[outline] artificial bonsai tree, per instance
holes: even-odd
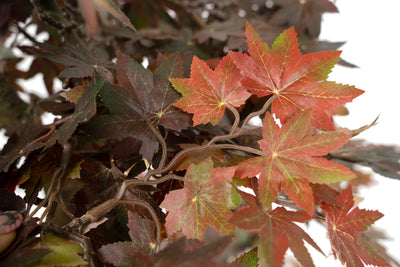
[[[348,113],[344,105],[364,92],[358,88],[326,80],[335,64],[355,66],[340,58],[340,44],[318,41],[322,13],[338,11],[330,0],[231,0],[188,1],[182,0],[117,1],[107,0],[20,0],[1,2],[0,99],[0,125],[8,139],[0,154],[0,230],[15,226],[13,239],[0,251],[0,265],[19,266],[282,266],[286,251],[290,248],[298,262],[306,267],[314,265],[305,243],[309,244],[319,253],[326,254],[307,233],[307,222],[314,220],[325,226],[334,257],[347,266],[375,265],[380,266],[399,265],[378,242],[377,233],[366,229],[383,215],[379,212],[355,208],[353,191],[368,179],[356,166],[367,165],[377,172],[392,178],[399,178],[399,154],[394,147],[369,144],[351,139],[375,123],[358,129],[344,129],[334,123],[333,116]],[[20,85],[19,81],[28,79],[40,73],[43,77],[47,96],[41,97]],[[21,70],[20,63],[26,56],[33,59],[26,71]],[[41,118],[50,112],[55,118],[47,124]],[[47,40],[37,41],[40,33],[47,33]],[[23,198],[14,193],[24,191]]]

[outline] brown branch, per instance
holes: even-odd
[[[209,145],[188,148],[180,151],[175,156],[164,168],[158,170],[150,171],[148,175],[146,175],[147,180],[149,178],[148,177],[164,173],[168,171],[173,167],[187,154],[200,151],[202,150],[215,149],[230,149],[243,151],[248,153],[255,154],[260,156],[264,156],[264,153],[260,150],[254,148],[243,146],[231,144],[214,144],[214,145],[207,146]]]
[[[245,119],[241,127],[231,138],[234,138],[240,135],[244,129],[245,127],[251,119],[264,113],[265,113],[272,103],[277,97],[277,95],[274,95],[268,99],[264,104],[262,108],[258,111],[250,113]]]
[[[232,138],[229,136],[232,136],[236,130],[240,122],[240,115],[237,110],[237,109],[228,104],[226,104],[226,108],[230,110],[234,116],[235,119],[233,125],[229,134],[228,135],[216,136],[210,140],[207,144],[207,146],[209,146],[217,142],[218,141],[229,139]]]
[[[67,208],[62,197],[61,198],[61,194],[58,194],[57,197],[57,202],[60,206],[63,211],[70,219],[74,219],[74,216]]]
[[[275,99],[276,99],[277,95],[274,95],[268,99],[260,110],[249,114],[244,120],[241,127],[240,127],[238,131],[235,132],[238,126],[238,121],[237,123],[238,118],[238,116],[240,121],[240,117],[236,109],[228,105],[227,104],[227,108],[231,110],[235,117],[235,121],[229,134],[215,137],[206,145],[209,146],[213,145],[216,141],[220,141],[235,138],[240,135],[241,135],[246,126],[251,119],[262,114],[266,112],[266,111],[270,106]]]
[[[56,177],[60,171],[60,168],[57,168],[53,174],[50,185],[48,189],[48,193],[45,197],[32,213],[31,213],[27,216],[25,221],[27,221],[31,219],[39,210],[47,204],[50,198],[53,193],[52,190],[56,183]],[[45,211],[46,212],[43,212],[44,215],[47,214],[46,210],[49,209],[49,205],[48,205]],[[44,218],[42,214],[41,219],[42,221],[42,217]]]
[[[63,146],[63,150],[60,161],[59,167],[55,170],[51,179],[51,183],[48,189],[45,197],[32,213],[29,215],[27,220],[31,218],[38,212],[40,208],[44,207],[47,203],[47,206],[40,218],[40,222],[42,222],[49,211],[61,188],[61,180],[65,173],[65,171],[70,160],[72,153],[73,147],[72,143],[68,142]],[[53,125],[51,129],[52,129],[56,126]]]
[[[68,26],[62,24],[62,23],[50,16],[45,13],[43,8],[40,3],[40,0],[30,0],[31,3],[37,12],[40,21],[41,20],[46,22],[50,25],[60,30],[65,31],[69,30],[76,27],[77,26],[73,24],[67,25]]]
[[[17,24],[19,23],[15,23],[16,26],[20,34],[21,32],[24,36],[26,38],[30,41],[35,44],[38,43],[34,38],[35,37],[33,37],[24,30],[26,29],[24,29]]]
[[[164,167],[166,161],[167,155],[167,145],[164,139],[161,135],[159,131],[156,129],[155,128],[150,121],[150,120],[147,119],[146,122],[148,126],[151,130],[156,136],[161,146],[162,154],[158,169],[160,169]]]
[[[159,184],[171,179],[184,180],[184,178],[173,174],[169,174],[161,178],[154,180],[139,180],[133,179],[124,181],[121,186],[115,197],[106,201],[99,205],[93,208],[86,212],[83,216],[87,217],[90,221],[94,222],[101,218],[103,215],[111,210],[116,206],[117,206],[125,193],[126,189],[129,187],[141,185],[154,185]],[[74,221],[70,223],[76,224],[78,222],[73,220]],[[83,221],[87,222],[87,220],[80,217]]]

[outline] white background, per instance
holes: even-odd
[[[320,39],[332,41],[346,41],[345,45],[340,48],[343,52],[342,58],[360,67],[356,69],[352,69],[336,66],[328,79],[338,82],[353,85],[366,92],[351,103],[346,105],[350,111],[350,116],[335,118],[336,122],[341,126],[353,129],[369,124],[379,115],[379,124],[356,137],[361,138],[377,144],[395,144],[400,145],[400,81],[400,1],[396,0],[337,0],[336,4],[340,13],[328,13],[324,15]],[[393,240],[384,243],[391,255],[400,260],[400,229],[399,225],[400,199],[400,181],[387,178],[374,174],[375,186],[362,188],[360,195],[364,200],[359,204],[360,208],[378,210],[386,215],[374,224],[379,228],[383,229]],[[315,262],[317,266],[340,266],[339,261],[333,261],[333,256],[329,256],[327,260],[322,256],[316,255]],[[323,245],[325,233],[322,229],[312,234],[318,241],[325,253],[329,253],[329,244]]]

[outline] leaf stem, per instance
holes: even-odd
[[[193,147],[186,149],[185,149],[176,154],[175,156],[165,167],[158,170],[150,171],[146,177],[155,176],[153,175],[161,174],[170,170],[179,162],[179,160],[183,158],[186,154],[196,152],[203,150],[212,149],[228,149],[239,150],[253,154],[259,155],[260,156],[264,156],[264,153],[260,150],[254,148],[232,144],[213,144],[215,145],[206,146],[208,145],[202,146]]]
[[[108,200],[99,205],[94,207],[86,212],[86,214],[82,216],[79,220],[74,220],[69,223],[69,227],[76,227],[77,222],[81,221],[87,223],[87,217],[90,221],[95,222],[103,216],[103,215],[111,210],[120,203],[120,201],[125,193],[126,189],[129,187],[141,185],[154,185],[159,184],[171,179],[175,179],[179,180],[184,181],[184,177],[179,176],[174,174],[169,174],[161,178],[154,180],[141,180],[133,179],[124,181],[121,186],[115,197]]]
[[[269,107],[270,107],[272,103],[277,97],[277,95],[274,95],[268,99],[264,104],[262,108],[258,111],[250,113],[245,119],[240,129],[236,132],[232,138],[236,137],[241,134],[241,133],[244,129],[244,128],[248,123],[251,119],[262,114],[266,112]]]
[[[232,138],[229,136],[232,136],[236,130],[240,122],[240,115],[236,108],[235,108],[228,104],[226,104],[226,108],[230,110],[234,116],[235,119],[233,125],[229,134],[228,135],[216,136],[210,140],[207,144],[207,146],[209,146],[215,143],[215,142]]]
[[[78,26],[72,23],[69,25],[64,25],[60,22],[52,17],[46,14],[43,8],[40,3],[40,0],[30,0],[31,3],[37,12],[39,20],[47,22],[50,25],[61,31],[66,31],[76,27]]]
[[[161,135],[159,131],[153,126],[149,119],[146,119],[146,122],[148,126],[151,130],[156,136],[161,145],[162,153],[161,159],[159,164],[158,169],[160,169],[164,167],[166,161],[167,155],[167,145],[164,139]]]
[[[172,173],[155,180],[138,180],[134,179],[128,180],[124,182],[126,188],[133,186],[144,185],[156,185],[172,179],[183,181],[185,180],[185,178]]]
[[[270,106],[273,100],[275,100],[277,96],[275,95],[271,97],[266,101],[261,109],[255,112],[249,114],[244,120],[241,127],[240,127],[238,131],[234,132],[238,127],[239,122],[240,120],[240,116],[237,110],[233,107],[229,105],[225,106],[230,110],[231,110],[235,117],[235,121],[229,134],[220,136],[216,136],[205,146],[210,146],[214,144],[217,140],[218,141],[235,138],[241,134],[250,120],[251,119],[264,113]]]

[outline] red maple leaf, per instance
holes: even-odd
[[[244,192],[240,192],[241,196],[245,196],[243,199],[248,206],[241,208],[233,214],[229,221],[239,227],[249,231],[257,231],[259,235],[258,251],[259,263],[260,266],[282,266],[284,256],[289,247],[295,256],[303,266],[314,266],[312,259],[307,249],[304,245],[304,240],[315,248],[315,249],[323,254],[320,248],[306,232],[293,222],[299,222],[303,223],[308,221],[312,218],[304,212],[297,212],[289,211],[282,207],[279,207],[271,211],[265,212],[259,204],[258,206],[257,198]]]
[[[384,215],[378,211],[365,210],[357,207],[353,208],[354,202],[351,187],[349,187],[336,197],[336,200],[342,205],[338,206],[323,202],[321,206],[326,216],[327,227],[328,231],[328,236],[330,240],[334,256],[347,266],[365,266],[363,265],[389,266],[381,256],[377,249],[372,246],[362,234],[368,227]]]
[[[247,23],[245,35],[246,35],[249,55],[230,51],[229,55],[245,77],[240,83],[256,96],[276,95],[277,99],[272,104],[272,113],[276,114],[279,119],[284,122],[290,117],[302,110],[312,108],[311,124],[321,129],[334,130],[332,116],[326,112],[342,105],[363,93],[362,90],[357,89],[353,86],[339,84],[325,80],[333,67],[339,60],[340,51],[326,51],[301,55],[296,34],[293,27],[285,31],[276,39],[271,48],[262,40],[249,23]]]
[[[194,125],[210,123],[216,125],[222,119],[226,105],[237,107],[244,104],[245,100],[252,95],[244,88],[240,85],[241,73],[233,63],[230,57],[224,57],[219,63],[214,71],[203,61],[194,56],[191,68],[191,77],[187,79],[174,78],[170,80],[174,88],[184,96],[173,105],[189,113],[194,113],[193,117]]]
[[[309,123],[311,116],[311,110],[309,109],[291,118],[281,128],[275,123],[271,114],[267,113],[263,122],[263,139],[259,141],[260,147],[266,156],[257,157],[249,159],[239,164],[235,175],[242,177],[253,177],[260,174],[258,186],[259,196],[262,205],[265,210],[269,209],[279,192],[283,189],[288,196],[299,206],[310,214],[313,214],[313,194],[308,182],[324,184],[347,180],[356,176],[347,168],[322,157],[328,153],[340,147],[352,136],[344,132],[327,132],[313,135],[309,135]]]
[[[176,232],[181,231],[188,238],[202,239],[208,224],[216,230],[225,235],[234,232],[234,226],[228,222],[231,212],[230,208],[233,208],[232,197],[232,189],[231,180],[234,174],[235,167],[223,168],[213,168],[213,161],[209,158],[199,163],[190,165],[185,176],[184,188],[180,190],[176,190],[169,193],[160,205],[168,211],[165,226],[168,234],[172,234]]]

